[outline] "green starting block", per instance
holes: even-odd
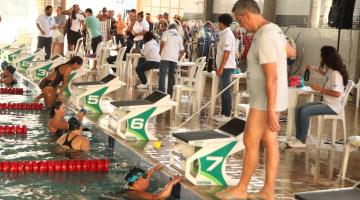
[[[114,75],[110,74],[105,77],[99,81],[83,82],[78,82],[70,84],[79,90],[72,90],[72,96],[74,97],[72,100],[73,105],[80,109],[82,107],[86,108],[89,112],[98,113],[109,113],[113,111],[111,104],[110,106],[110,101],[105,101],[104,99],[105,95],[110,93],[126,85],[124,82],[120,81],[118,77]]]
[[[27,70],[30,65],[30,64],[32,61],[43,60],[45,59],[45,54],[46,56],[44,49],[38,49],[32,54],[19,54],[15,60],[13,62],[13,66],[18,69]]]
[[[201,131],[178,133],[174,133],[173,135],[176,139],[176,144],[171,154],[170,163],[172,168],[173,168],[185,175],[188,180],[195,185],[222,185],[220,186],[235,185],[239,179],[235,179],[226,174],[227,158],[231,155],[244,149],[243,138],[243,130],[244,132],[246,122],[238,118],[233,118],[218,129],[207,131]]]
[[[121,137],[127,140],[157,140],[155,134],[150,132],[148,128],[149,120],[154,117],[170,109],[177,104],[171,100],[169,95],[159,91],[156,91],[151,94],[142,100],[118,101],[111,102],[112,105],[117,108],[110,114],[109,119],[109,128],[113,130]]]
[[[46,77],[48,72],[49,71],[57,66],[66,62],[67,58],[59,55],[54,56],[54,57],[47,61],[35,61],[31,62],[29,67],[28,68],[27,73],[36,80],[40,80]]]

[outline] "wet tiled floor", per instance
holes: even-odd
[[[281,158],[276,186],[276,195],[277,199],[293,199],[294,193],[299,192],[336,188],[353,186],[355,182],[360,181],[360,152],[352,152],[350,156],[347,177],[346,181],[341,181],[338,175],[340,171],[344,151],[342,145],[331,146],[331,145],[322,144],[321,149],[317,150],[315,146],[316,140],[317,121],[315,119],[312,124],[311,133],[311,139],[306,149],[288,149],[284,143],[285,139],[286,122],[281,122],[282,130],[279,135]],[[126,142],[132,147],[146,157],[150,157],[163,163],[164,165],[169,166],[169,156],[171,148],[174,144],[174,140],[169,134],[179,129],[178,125],[190,116],[187,108],[191,106],[191,100],[185,98],[182,107],[182,112],[179,116],[175,116],[173,111],[162,114],[151,120],[150,126],[160,140],[165,138],[160,149],[155,149],[152,142]],[[200,130],[211,129],[221,126],[217,124],[209,117],[209,109],[205,108],[198,116],[194,117],[191,121],[181,128],[185,130]],[[348,136],[355,135],[360,135],[359,120],[359,115],[360,109],[355,109],[354,102],[349,102],[346,111],[346,119]],[[111,94],[111,98],[115,100],[120,100],[141,99],[151,93],[148,91],[126,87],[118,90]],[[262,151],[260,161],[249,186],[250,191],[258,191],[263,185],[265,169],[264,158],[264,151]],[[239,153],[234,156],[230,157],[229,163],[232,165],[228,167],[227,173],[236,178],[240,177],[242,169],[242,153]],[[221,187],[193,186],[194,189],[209,199],[214,199],[213,194],[222,189]],[[98,124],[105,129],[108,129],[108,119],[107,115],[96,115],[88,114],[88,118]],[[330,130],[328,125],[326,124],[323,138],[330,136]],[[209,93],[206,89],[204,100],[206,103],[209,99]],[[340,139],[342,134],[341,126],[338,126],[338,139]],[[217,110],[219,110],[219,101],[217,101]],[[207,83],[207,89],[211,85]]]

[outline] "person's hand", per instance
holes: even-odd
[[[311,65],[306,65],[306,69],[313,70],[315,68]]]
[[[176,184],[182,180],[184,178],[181,176],[173,176],[171,180],[171,184],[175,185]]]
[[[64,96],[63,94],[58,94],[58,99],[62,101],[66,98]]]
[[[217,70],[216,69],[216,74],[217,76],[221,76],[223,73],[223,69],[221,68]]]
[[[281,129],[279,122],[277,113],[274,111],[268,111],[267,116],[267,123],[268,127],[271,131],[276,132],[280,131],[280,127]]]
[[[314,84],[311,84],[311,88],[315,91],[320,91],[321,89],[321,88],[320,84],[316,83],[312,83]]]

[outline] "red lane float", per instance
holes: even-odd
[[[101,160],[59,160],[51,161],[53,160],[39,161],[4,161],[0,162],[0,172],[20,173],[24,173],[24,172],[28,173],[32,172],[35,173],[40,172],[38,173],[51,172],[109,172],[109,162],[106,158]]]
[[[0,88],[0,94],[12,94],[19,95],[23,95],[24,91],[24,89],[22,88]]]
[[[0,110],[5,110],[7,109],[12,110],[43,110],[44,108],[44,104],[42,103],[0,103]]]
[[[21,125],[23,126],[17,125],[0,125],[0,135],[3,134],[16,134],[20,135],[23,134],[27,134],[27,129],[26,125]]]

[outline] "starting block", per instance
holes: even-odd
[[[63,57],[59,55],[57,55],[53,57],[48,61],[35,61],[31,62],[29,67],[27,71],[28,74],[36,80],[40,80],[46,77],[47,76],[47,72],[59,65],[64,63],[68,59],[65,57]]]
[[[70,97],[73,94],[72,85],[74,81],[75,80],[91,72],[91,70],[84,67],[84,64],[81,68],[75,71],[71,72],[71,73],[68,78],[68,82],[67,86],[64,91],[64,93],[66,97]]]
[[[38,49],[32,54],[19,54],[17,58],[12,63],[15,68],[20,69],[26,70],[29,67],[30,63],[30,62],[40,60],[45,60],[45,54],[46,56],[44,49]]]
[[[157,140],[157,139],[152,132],[151,134],[148,128],[148,123],[151,118],[171,109],[177,103],[170,99],[170,95],[159,91],[155,91],[144,99],[142,100],[118,101],[114,101],[110,103],[117,108],[110,115],[109,127],[117,133],[121,138],[128,140]]]
[[[178,133],[174,133],[173,135],[176,139],[176,144],[170,156],[170,163],[172,167],[184,175],[189,181],[195,185],[222,185],[220,186],[234,185],[239,181],[227,175],[225,171],[227,162],[227,157],[241,151],[244,149],[243,138],[243,134],[246,122],[238,118],[233,118],[218,129],[206,131],[201,131]]]
[[[7,62],[11,63],[20,55],[18,54],[25,53],[28,49],[28,48],[25,44],[21,44],[17,45],[14,44],[7,48],[2,49],[1,51],[1,55],[2,59],[7,61]]]
[[[107,94],[112,92],[126,85],[124,82],[120,81],[118,77],[114,75],[110,74],[105,77],[99,81],[83,82],[78,82],[72,83],[73,86],[80,89],[79,91],[72,91],[72,95],[75,95],[75,100],[74,105],[78,108],[84,107],[91,112],[98,113],[110,113],[113,109],[108,100],[108,104],[104,102],[103,97]]]

